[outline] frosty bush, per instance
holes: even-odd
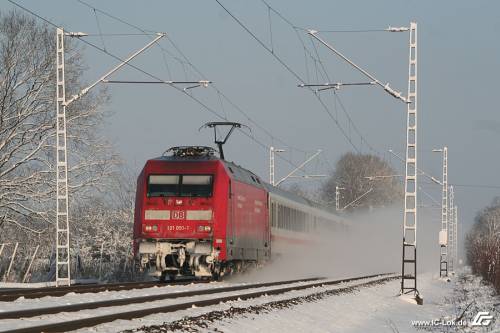
[[[500,293],[500,199],[498,196],[490,205],[477,214],[472,230],[467,236],[466,241],[466,254],[468,263],[471,267],[474,274],[480,275],[486,280],[492,283],[498,293]]]

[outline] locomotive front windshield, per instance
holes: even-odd
[[[148,182],[148,197],[169,197],[173,196],[190,197],[212,197],[213,175],[150,175]]]

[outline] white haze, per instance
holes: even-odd
[[[314,246],[298,249],[294,247],[286,254],[263,267],[245,274],[230,277],[230,281],[247,282],[292,279],[321,276],[335,278],[392,272],[401,273],[402,241],[402,217],[401,206],[396,207],[373,210],[366,213],[349,216],[349,226],[347,230],[341,231],[322,231],[318,241]],[[417,260],[419,272],[439,270],[439,257],[438,234],[440,227],[439,210],[427,211],[422,209],[419,216],[418,233],[417,237],[418,247]]]

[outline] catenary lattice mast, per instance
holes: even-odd
[[[454,208],[454,236],[455,242],[454,253],[455,263],[455,267],[458,267],[459,263],[458,254],[458,247],[459,241],[458,234],[459,236],[458,229],[458,208],[456,205]]]
[[[405,189],[404,206],[403,229],[402,269],[401,278],[401,294],[413,293],[418,298],[417,279],[417,188],[417,91],[417,24],[411,21],[409,33],[409,66],[407,106],[407,128],[406,149],[405,172]]]
[[[449,186],[449,207],[448,212],[449,210],[448,221],[448,230],[447,234],[448,238],[448,242],[447,246],[448,252],[447,260],[448,264],[448,272],[454,272],[455,260],[454,254],[455,238],[455,231],[454,233],[455,225],[455,219],[454,214],[455,216],[454,201],[454,191],[453,186]]]
[[[56,54],[56,118],[56,202],[56,286],[63,285],[70,285],[70,251],[69,228],[68,175],[67,146],[66,109],[64,66],[64,33],[63,29],[57,28]]]
[[[80,38],[87,35],[80,32],[66,32],[61,28],[57,28],[56,33],[56,286],[71,284],[70,263],[70,239],[69,220],[68,165],[67,128],[66,109],[69,105],[82,97],[98,84],[102,82],[106,82],[107,78],[129,62],[134,58],[156,43],[159,39],[164,37],[166,33],[156,33],[157,36],[145,46],[131,55],[116,66],[93,83],[68,99],[66,99],[65,83],[64,38],[66,36]],[[158,82],[171,85],[177,83],[174,81],[160,81]]]
[[[447,147],[444,147],[442,152],[443,154],[443,164],[442,187],[442,202],[441,225],[441,230],[439,235],[440,251],[440,277],[447,276],[448,274],[448,251],[447,247],[448,239],[448,214],[449,216],[448,207],[448,162]]]

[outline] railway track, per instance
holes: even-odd
[[[0,301],[12,301],[22,297],[29,299],[38,298],[47,296],[56,297],[60,297],[70,293],[93,293],[105,291],[115,291],[137,289],[149,288],[157,286],[175,285],[179,285],[195,283],[205,283],[208,281],[200,280],[180,280],[174,282],[164,283],[156,281],[142,282],[130,282],[101,284],[90,284],[54,287],[31,288],[0,290]]]
[[[251,299],[260,297],[264,295],[276,295],[298,290],[335,285],[366,279],[373,279],[370,281],[388,281],[396,276],[392,273],[373,275],[332,280],[328,280],[321,278],[314,278],[304,279],[222,287],[183,292],[177,292],[129,298],[57,306],[35,309],[25,309],[0,313],[0,319],[6,320],[10,318],[17,319],[50,315],[83,310],[107,308],[117,306],[145,303],[160,300],[175,299],[174,304],[158,305],[152,304],[148,307],[139,309],[125,309],[121,308],[119,312],[101,314],[70,320],[44,323],[33,326],[4,330],[0,332],[7,333],[48,332],[63,332],[98,325],[120,319],[128,320],[138,318],[157,313],[165,313],[188,309],[192,307],[203,307],[230,301]],[[216,297],[209,297],[204,299],[184,300],[185,297],[213,295]],[[28,322],[37,324],[33,319]],[[222,295],[229,292],[229,295]]]
[[[286,281],[262,283],[258,284],[232,286],[182,292],[173,292],[151,295],[108,300],[57,306],[42,308],[27,309],[7,312],[0,312],[0,319],[31,317],[49,314],[53,314],[63,312],[70,312],[107,307],[142,303],[183,297],[187,297],[243,290],[248,289],[274,286],[282,284],[288,284],[300,282],[306,282],[318,280],[322,278],[311,278],[307,279],[303,279]]]

